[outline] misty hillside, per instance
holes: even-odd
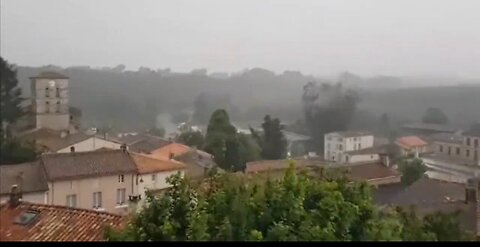
[[[226,108],[234,121],[241,123],[262,119],[265,114],[270,114],[286,122],[291,123],[303,117],[301,98],[303,87],[309,81],[325,82],[326,80],[304,75],[294,71],[277,74],[267,70],[256,68],[232,75],[216,73],[208,75],[205,70],[196,70],[191,73],[175,73],[168,70],[152,70],[143,68],[138,71],[125,71],[121,65],[114,68],[94,69],[87,67],[73,67],[64,69],[50,66],[41,68],[23,67],[19,66],[18,77],[25,95],[30,95],[29,78],[44,70],[56,70],[70,77],[70,87],[71,105],[82,109],[85,126],[93,125],[98,127],[109,125],[121,128],[148,128],[156,125],[157,114],[170,115],[174,118],[195,112],[202,115],[199,119],[204,122],[215,108]],[[441,107],[451,120],[463,123],[480,119],[480,86],[453,86],[414,88],[406,88],[401,78],[387,77],[362,78],[345,72],[335,82],[339,81],[348,87],[355,88],[362,98],[360,105],[364,117],[374,118],[385,111],[397,121],[419,120],[424,111],[430,106]]]

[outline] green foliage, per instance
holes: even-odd
[[[255,139],[261,148],[261,154],[263,159],[271,160],[274,159],[281,159],[285,158],[286,153],[287,143],[285,138],[282,132],[282,127],[278,118],[273,119],[267,114],[264,119],[264,123],[262,124],[263,132],[260,136],[254,129],[250,128],[252,135]]]
[[[448,119],[444,112],[439,108],[435,108],[431,107],[427,109],[422,118],[422,122],[424,123],[441,124],[446,124],[448,123]]]
[[[246,176],[230,173],[214,174],[200,185],[193,186],[177,174],[168,180],[173,186],[164,197],[155,198],[148,194],[149,205],[131,219],[129,227],[120,232],[111,232],[107,234],[109,240],[160,241],[186,241],[190,240],[207,241],[362,241],[380,241],[460,239],[462,232],[456,222],[455,215],[427,216],[424,221],[413,214],[405,211],[381,212],[373,206],[371,196],[370,187],[364,183],[349,183],[342,179],[315,179],[295,172],[293,163],[282,179],[276,180],[268,179],[258,183],[251,183]],[[440,236],[446,229],[453,229],[450,233]]]
[[[1,141],[0,147],[1,151],[0,160],[0,164],[13,164],[33,161],[37,158],[38,153],[35,147],[34,143],[27,142],[23,142],[16,139],[8,138]]]
[[[152,135],[160,137],[164,137],[165,136],[165,132],[166,132],[164,128],[160,128],[154,127],[150,129],[147,132]]]
[[[241,163],[239,155],[239,146],[236,135],[236,129],[230,122],[227,112],[222,109],[218,109],[212,115],[207,130],[205,141],[205,150],[213,155],[216,163],[223,169],[228,170],[234,170]]]
[[[1,111],[0,116],[0,122],[2,125],[2,132],[3,130],[3,123],[11,124],[24,114],[24,112],[20,105],[23,100],[21,96],[22,93],[20,88],[18,86],[17,73],[13,66],[9,65],[1,56],[0,58],[0,107]],[[4,134],[2,133],[2,139]]]
[[[407,186],[412,184],[416,181],[423,177],[425,172],[427,171],[426,167],[421,160],[417,159],[410,160],[406,159],[405,159],[400,162],[399,168],[402,173],[402,183]]]
[[[241,133],[237,133],[237,138],[239,142],[240,146],[240,156],[242,160],[242,163],[244,163],[261,159],[261,149],[257,143],[255,141],[252,136],[245,134]]]
[[[339,83],[335,85],[327,84],[317,85],[313,82],[308,82],[303,88],[303,93],[302,100],[305,116],[306,123],[313,139],[316,148],[323,151],[324,139],[324,135],[329,132],[346,130],[346,129],[352,121],[356,111],[360,99],[357,93],[352,90],[345,90],[342,85]]]
[[[200,148],[202,148],[204,144],[204,138],[201,132],[195,131],[188,131],[190,132],[185,132],[180,134],[177,138],[177,142],[185,144],[185,145]]]

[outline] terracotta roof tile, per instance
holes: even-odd
[[[115,228],[119,228],[123,226],[125,218],[119,215],[91,210],[72,208],[60,206],[27,203],[25,202],[13,208],[8,204],[0,205],[0,241],[104,241],[104,227],[109,225]],[[23,214],[30,211],[37,213],[37,218],[27,225],[22,225],[15,223],[15,220]]]
[[[29,78],[38,78],[55,79],[66,79],[70,78],[66,76],[57,72],[53,71],[43,71],[45,72],[41,72],[39,75],[31,77]]]
[[[44,167],[48,180],[51,181],[65,180],[77,178],[96,177],[120,174],[136,173],[137,169],[135,163],[129,153],[121,150],[106,150],[104,151],[92,151],[86,152],[64,153],[45,154],[41,156],[41,161]]]
[[[35,141],[36,144],[51,151],[57,151],[64,148],[68,147],[74,144],[88,139],[93,137],[80,132],[66,135],[65,137],[61,137],[61,132],[42,128],[28,133],[23,134],[21,137],[24,140],[31,141]]]
[[[180,170],[185,169],[186,165],[178,161],[172,160],[162,160],[151,157],[144,155],[134,153],[130,153],[137,167],[139,174],[145,174],[166,171]]]
[[[185,145],[178,143],[172,143],[152,151],[151,154],[156,156],[154,157],[162,157],[168,159],[171,153],[174,157],[177,156],[181,155],[188,152],[191,148]]]
[[[0,165],[0,195],[9,194],[11,189],[11,185],[17,184],[21,189],[25,193],[45,191],[48,191],[48,186],[44,171],[39,162],[35,161],[37,162],[33,162],[18,164]]]
[[[406,136],[398,138],[397,139],[396,141],[399,145],[411,148],[416,147],[426,146],[427,144],[427,142],[426,142],[417,136]]]

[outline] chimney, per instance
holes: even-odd
[[[127,147],[126,144],[122,144],[120,147],[121,150],[125,153],[127,151]]]
[[[75,152],[75,147],[73,146],[70,147],[70,152],[73,153]]]
[[[14,208],[18,206],[21,202],[22,195],[20,190],[18,187],[18,185],[12,185],[10,196],[10,199],[9,203],[11,208]]]

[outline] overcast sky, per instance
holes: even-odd
[[[1,0],[1,55],[10,62],[33,66],[51,64],[66,66],[78,65],[109,66],[124,64],[131,69],[146,66],[152,68],[170,68],[175,71],[189,71],[196,68],[206,68],[210,71],[237,71],[246,68],[260,67],[279,72],[286,70],[299,70],[305,73],[318,75],[338,73],[345,70],[364,75],[382,74],[397,75],[453,75],[469,77],[480,77],[480,0],[290,0],[73,0]]]

